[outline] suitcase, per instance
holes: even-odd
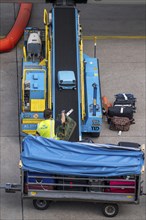
[[[127,107],[113,106],[114,107],[109,107],[108,110],[108,117],[118,116],[119,117],[126,117],[130,119],[131,121],[133,118],[133,108],[131,107]]]
[[[70,89],[74,89],[75,91],[76,87],[76,82],[75,75],[73,71],[59,71],[58,74],[58,82],[59,90],[65,89],[63,90]]]
[[[136,97],[135,99],[134,95],[129,93],[130,94],[126,93],[120,93],[115,95],[116,101],[117,99],[128,100],[132,100],[136,102]]]
[[[112,186],[106,189],[105,188],[105,192],[116,193],[134,193],[135,189],[133,188],[126,188],[127,185],[127,187],[132,186],[132,187],[135,186],[135,181],[124,181],[120,180],[122,181],[110,181],[109,185]],[[114,186],[119,186],[117,187],[121,186],[121,188],[117,188]],[[112,188],[113,185],[115,188]]]
[[[135,106],[135,102],[132,100],[128,100],[118,99],[116,100],[115,100],[113,104],[114,106],[118,106],[123,107],[121,106],[128,107],[132,107],[133,108],[133,112],[135,112],[136,108]]]
[[[45,173],[31,172],[27,172],[27,182],[34,183],[32,182],[37,183],[54,183],[54,179],[50,177],[52,176],[50,175]]]
[[[117,102],[114,104],[118,105],[117,104],[125,105],[129,105],[129,104],[133,107],[134,111],[136,109],[135,105],[136,99],[133,94],[128,94],[122,93],[120,94],[116,94],[115,97],[116,98],[115,102]]]
[[[139,148],[141,145],[137,143],[133,142],[119,142],[118,145],[121,146],[128,147]]]
[[[48,184],[55,183],[55,180],[48,174],[33,172],[27,172],[26,179],[26,185],[27,189],[31,189],[46,190],[53,190],[54,188],[54,186],[52,185],[46,185]]]
[[[89,186],[90,184],[89,191],[92,192],[103,192],[104,190],[105,181],[96,179],[89,179]]]
[[[57,190],[61,190],[72,191],[86,191],[87,186],[86,188],[86,186],[81,186],[83,185],[87,185],[88,183],[88,181],[86,180],[76,180],[71,178],[69,179],[60,179],[56,182],[59,184],[62,184],[57,186]],[[76,186],[77,185],[79,186]]]
[[[129,118],[125,117],[121,117],[113,116],[111,119],[111,120],[109,128],[110,130],[119,131],[128,131],[130,129],[131,121],[130,122]]]
[[[25,192],[27,192],[29,190],[53,190],[54,188],[55,187],[51,185],[47,185],[33,184],[25,184]]]

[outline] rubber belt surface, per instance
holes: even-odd
[[[78,120],[78,88],[75,90],[65,90],[59,91],[57,83],[57,75],[59,70],[67,70],[74,71],[76,79],[77,81],[77,59],[76,38],[76,30],[75,13],[75,9],[73,8],[58,8],[56,7],[54,11],[55,13],[55,67],[55,84],[56,82],[55,89],[55,115],[57,116],[61,111],[62,110],[66,110],[66,112],[73,108],[74,112],[70,116],[75,120],[77,124],[76,128],[71,137],[71,141],[78,141],[79,137]]]

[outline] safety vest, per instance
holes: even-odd
[[[47,138],[56,138],[55,133],[55,123],[54,119],[49,119],[45,120],[39,123],[37,127],[37,131],[40,135],[41,136]]]

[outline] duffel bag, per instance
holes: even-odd
[[[108,117],[110,117],[110,118],[115,116],[122,117],[128,117],[131,121],[133,118],[133,108],[131,107],[117,106],[112,106],[114,107],[109,107],[108,110]]]
[[[136,102],[136,99],[133,94],[127,93],[120,93],[115,95],[116,101],[117,99],[128,100],[132,100]]]
[[[135,105],[135,101],[131,100],[128,100],[118,99],[116,100],[115,100],[113,104],[114,106],[118,106],[123,107],[121,106],[128,107],[132,107],[133,108],[133,112],[135,112],[136,108]]]
[[[119,131],[128,131],[130,129],[131,121],[130,122],[129,118],[125,117],[119,117],[115,116],[111,119],[110,126],[109,128],[112,130]]]

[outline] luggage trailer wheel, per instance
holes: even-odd
[[[108,203],[110,204],[104,204],[103,207],[102,211],[103,211],[104,216],[109,217],[113,217],[117,215],[119,211],[119,208],[117,204],[112,204]]]
[[[36,209],[40,210],[44,210],[48,209],[49,205],[50,205],[51,201],[47,200],[36,199],[34,200],[33,201],[33,205]]]

